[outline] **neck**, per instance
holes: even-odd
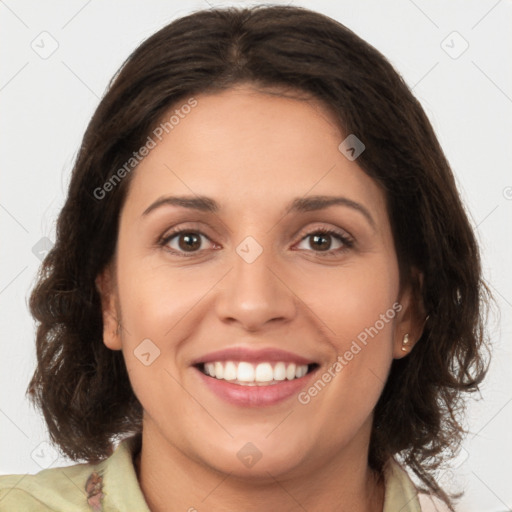
[[[367,464],[367,453],[357,461],[351,456],[349,461],[341,454],[302,476],[276,475],[258,479],[237,477],[230,473],[223,473],[193,460],[167,442],[154,442],[159,438],[144,428],[142,438],[142,448],[135,458],[134,462],[140,486],[151,512],[196,512],[206,509],[213,512],[223,512],[242,508],[247,512],[259,512],[269,510],[279,510],[286,512],[320,511],[325,512],[382,512],[384,500],[384,482],[382,477],[370,469]]]

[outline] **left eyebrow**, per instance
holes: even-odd
[[[211,198],[204,196],[169,196],[165,197],[161,197],[153,203],[143,212],[142,216],[146,216],[152,211],[164,205],[178,206],[190,209],[194,209],[207,212],[216,213],[219,211],[219,206],[217,202]]]
[[[285,209],[286,212],[297,212],[301,213],[305,212],[322,210],[332,206],[343,206],[351,208],[362,214],[374,229],[376,224],[368,209],[359,203],[348,198],[340,196],[315,195],[304,198],[296,198],[291,201]],[[142,216],[145,216],[154,210],[162,206],[167,205],[175,206],[207,212],[215,213],[219,212],[220,208],[219,204],[212,198],[205,196],[166,196],[158,199],[153,203],[143,212]]]
[[[376,228],[376,223],[368,209],[359,203],[348,198],[340,196],[335,196],[317,195],[304,198],[296,198],[289,204],[286,210],[297,212],[305,212],[321,210],[335,205],[344,206],[354,209],[363,215],[374,229]]]

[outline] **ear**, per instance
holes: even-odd
[[[101,299],[103,322],[103,341],[106,346],[112,350],[121,350],[122,346],[121,339],[121,325],[120,312],[117,297],[117,291],[115,275],[115,269],[114,265],[107,265],[103,271],[95,278],[95,284]]]
[[[421,337],[427,317],[422,298],[423,274],[413,267],[408,283],[403,288],[398,301],[402,307],[397,316],[397,320],[395,328],[393,355],[394,359],[399,359],[408,355]]]

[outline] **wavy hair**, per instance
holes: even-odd
[[[239,83],[250,83],[262,88],[304,92],[323,102],[336,117],[343,134],[355,133],[367,147],[356,163],[384,189],[402,279],[409,279],[411,267],[419,269],[424,277],[420,294],[429,317],[421,338],[407,357],[393,361],[389,377],[375,410],[369,453],[369,465],[381,474],[386,461],[397,456],[419,477],[427,491],[453,506],[450,498],[436,481],[435,472],[444,459],[459,446],[464,433],[460,420],[465,407],[461,392],[475,391],[487,372],[485,319],[490,293],[482,278],[478,245],[456,187],[454,176],[425,112],[399,74],[381,53],[336,20],[304,8],[285,6],[200,10],[170,23],[146,40],[130,55],[113,78],[88,126],[75,161],[66,200],[57,221],[56,242],[44,261],[30,297],[30,310],[37,323],[37,366],[26,393],[42,411],[52,439],[69,458],[97,462],[112,453],[115,438],[142,431],[142,408],[132,390],[122,354],[104,346],[101,302],[94,280],[112,259],[116,245],[120,213],[134,170],[100,199],[98,192],[132,156],[171,107],[194,95],[225,90]]]

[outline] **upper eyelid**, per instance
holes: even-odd
[[[299,230],[294,233],[293,238],[300,237],[298,241],[299,242],[317,232],[326,231],[334,231],[331,234],[339,237],[343,239],[344,238],[353,243],[355,239],[348,231],[342,228],[324,224],[320,225],[314,225],[311,227],[304,228]],[[199,234],[205,237],[211,242],[215,243],[211,239],[201,228],[193,226],[190,227],[185,226],[181,227],[176,227],[174,232],[173,230],[159,237],[159,241],[167,243],[177,236],[186,232],[190,232]]]
[[[351,233],[344,228],[325,221],[318,221],[308,224],[313,224],[311,227],[301,228],[295,231],[292,236],[294,237],[298,236],[301,232],[305,234],[311,233],[311,231],[316,229],[321,230],[336,230],[344,232],[347,236],[352,237]],[[203,228],[198,225],[205,223],[201,222],[184,222],[165,230],[163,235],[159,238],[165,238],[168,234],[171,235],[181,231],[187,230],[199,232],[207,236],[204,232]],[[222,236],[215,228],[207,224],[206,225],[208,228],[215,232],[217,236]],[[180,226],[180,224],[185,224],[184,226]]]

